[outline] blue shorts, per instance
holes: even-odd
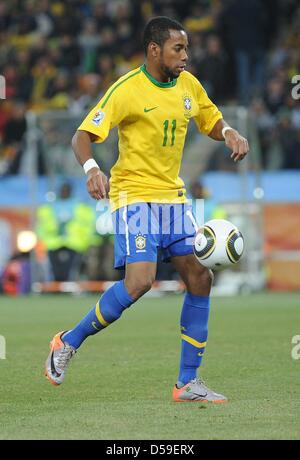
[[[127,264],[145,261],[156,262],[158,248],[161,248],[162,258],[163,261],[168,262],[171,257],[185,255],[193,253],[193,243],[195,234],[198,227],[194,216],[192,212],[192,207],[188,204],[171,204],[149,203],[142,202],[128,205],[121,208],[112,213],[112,217],[115,237],[115,268],[121,269]]]

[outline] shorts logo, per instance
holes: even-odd
[[[146,246],[146,237],[140,234],[139,234],[135,237],[135,241],[137,252],[145,251],[143,251]]]
[[[97,126],[99,126],[103,120],[105,116],[105,113],[100,110],[96,112],[93,119],[92,118],[92,123]]]

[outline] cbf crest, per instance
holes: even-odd
[[[187,118],[191,118],[192,104],[192,97],[188,94],[184,94],[183,96],[184,114]]]
[[[135,237],[136,252],[144,252],[144,250],[146,246],[146,237],[140,233]]]

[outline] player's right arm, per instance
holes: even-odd
[[[130,97],[126,83],[127,78],[121,78],[115,84],[111,86],[96,106],[91,110],[78,128],[72,140],[72,145],[76,158],[86,171],[85,163],[91,159],[90,163],[94,162],[94,167],[88,169],[87,176],[87,188],[91,197],[98,200],[107,197],[109,187],[107,178],[93,159],[92,154],[92,143],[101,143],[105,141],[111,129],[118,125],[128,116],[130,108]]]
[[[72,147],[76,157],[79,163],[83,166],[88,160],[92,159],[92,149],[91,145],[95,140],[95,135],[87,131],[77,130],[75,134],[72,139]],[[107,197],[108,189],[108,180],[104,173],[100,169],[99,167],[92,167],[87,173],[87,190],[91,197],[97,200]]]

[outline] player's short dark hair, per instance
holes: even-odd
[[[144,30],[143,41],[144,50],[146,55],[147,55],[148,46],[150,42],[156,42],[161,48],[164,44],[170,37],[170,30],[185,30],[183,26],[177,21],[169,18],[165,16],[159,16],[151,19],[147,24]]]

